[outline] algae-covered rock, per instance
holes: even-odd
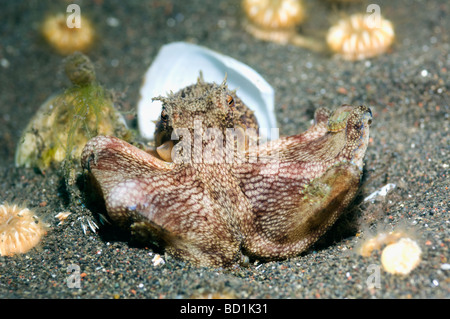
[[[78,162],[83,148],[89,139],[97,135],[111,135],[128,140],[131,136],[122,116],[114,106],[112,94],[96,82],[94,68],[88,57],[80,53],[76,53],[65,60],[65,70],[73,86],[58,94],[53,95],[43,103],[24,131],[16,149],[15,160],[16,166],[22,166],[44,170],[53,164],[57,164],[63,161],[74,164]]]

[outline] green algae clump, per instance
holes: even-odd
[[[112,135],[127,140],[131,139],[131,135],[122,116],[114,106],[112,94],[95,81],[95,73],[93,64],[88,57],[83,54],[77,52],[65,59],[65,71],[73,86],[67,89],[62,93],[51,96],[41,106],[24,131],[16,149],[15,160],[16,166],[21,167],[37,168],[41,170],[45,170],[54,164],[64,162],[65,173],[69,173],[72,166],[78,164],[82,149],[89,139],[98,135]]]

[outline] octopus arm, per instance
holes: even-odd
[[[356,165],[349,163],[341,163],[331,167],[320,177],[313,180],[305,188],[293,187],[284,196],[276,208],[265,211],[254,212],[254,227],[246,237],[243,249],[246,254],[271,259],[283,258],[297,255],[305,250],[329,229],[355,196],[359,185],[361,172]]]

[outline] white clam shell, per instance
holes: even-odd
[[[271,128],[276,128],[276,120],[274,112],[274,90],[257,72],[248,66],[232,58],[200,46],[183,42],[173,42],[162,47],[145,75],[140,92],[140,99],[137,107],[139,131],[144,138],[153,139],[155,128],[155,123],[161,112],[162,105],[160,101],[152,101],[153,97],[164,96],[171,91],[175,92],[189,85],[196,83],[201,71],[206,82],[222,83],[226,75],[229,90],[236,90],[238,96],[250,109],[254,111],[260,127],[266,129],[267,135],[263,129],[260,134],[270,139],[279,137],[270,135]]]

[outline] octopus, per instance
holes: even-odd
[[[225,84],[204,83],[200,78],[198,83],[159,99],[164,103],[155,134],[157,145],[164,145],[171,151],[172,159],[163,159],[113,136],[97,136],[89,141],[82,152],[81,161],[89,182],[104,200],[106,210],[111,220],[129,231],[134,238],[160,249],[177,258],[201,267],[229,267],[240,263],[244,260],[277,260],[297,256],[319,239],[333,224],[354,199],[359,187],[372,117],[369,107],[344,105],[333,111],[323,107],[316,110],[312,126],[303,133],[268,142],[253,137],[240,144],[235,140],[227,150],[234,149],[238,155],[227,157],[221,138],[231,131],[254,131],[258,126],[253,114]],[[208,132],[215,132],[215,139]],[[198,143],[196,137],[203,137]]]
[[[203,75],[200,73],[197,83],[181,90],[175,94],[171,94],[167,97],[158,97],[154,100],[160,100],[163,104],[161,115],[156,125],[155,136],[155,144],[157,152],[162,159],[169,160],[173,160],[171,155],[174,139],[179,135],[187,135],[195,137],[200,133],[211,134],[216,129],[215,136],[220,134],[233,133],[229,130],[249,129],[254,131],[258,129],[258,123],[256,118],[253,113],[234,92],[229,91],[226,84],[226,79],[219,85],[212,83],[206,83],[203,79]],[[197,140],[201,141],[204,137],[202,136]],[[218,140],[224,140],[220,136]]]

